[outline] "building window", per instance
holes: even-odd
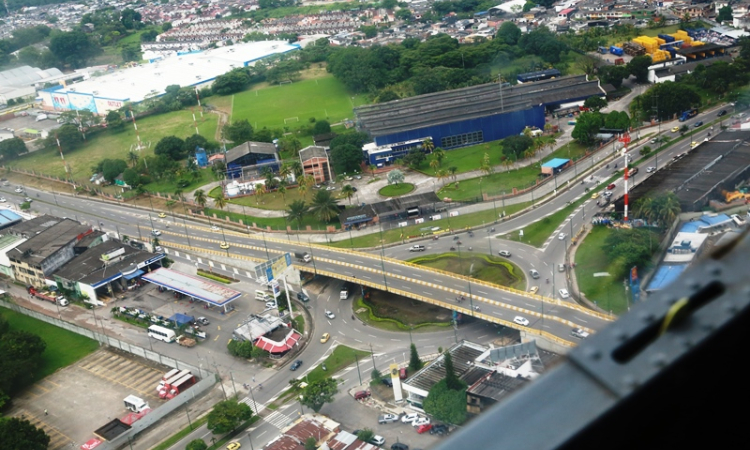
[[[441,148],[450,148],[469,145],[471,144],[483,142],[483,130],[474,132],[451,136],[443,137],[441,139]]]

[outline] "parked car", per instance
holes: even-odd
[[[373,435],[373,437],[371,438],[369,443],[374,445],[379,446],[383,445],[385,443],[385,439],[382,436],[378,435]]]
[[[379,415],[378,422],[380,424],[391,423],[399,421],[398,420],[398,416],[394,414],[385,414],[380,416]]]
[[[3,197],[0,197],[0,203],[4,203],[8,201]]]
[[[409,446],[408,445],[403,443],[398,442],[393,444],[392,444],[390,448],[392,450],[409,450]]]
[[[277,308],[277,303],[274,301],[268,301],[270,302],[266,302],[265,305],[266,308],[273,309]]]
[[[501,250],[499,253],[499,255],[508,258],[506,257],[511,257],[511,252],[510,252],[507,250]]]
[[[523,326],[528,326],[529,324],[529,320],[521,316],[515,316],[513,320],[513,322]]]
[[[418,426],[417,428],[417,432],[418,434],[422,434],[431,430],[432,426],[431,424],[427,423],[428,424],[423,424]]]
[[[722,110],[718,112],[717,116],[720,117],[721,117],[727,114],[727,110],[726,109],[722,109]]]
[[[407,378],[408,372],[407,368],[404,367],[399,370],[399,377],[401,380],[405,380]]]
[[[562,299],[566,299],[570,297],[570,296],[569,292],[565,289],[560,289],[559,292],[560,296]]]
[[[201,325],[208,325],[210,324],[209,320],[205,317],[199,317],[195,320]]]
[[[647,167],[646,171],[647,173],[651,173],[656,171],[656,168],[652,166],[648,166],[650,167]]]
[[[442,424],[436,424],[429,430],[430,434],[445,435],[449,434],[449,430],[448,425]]]
[[[426,425],[431,423],[431,420],[427,417],[420,417],[412,423],[413,426],[418,427],[423,426],[421,425]]]
[[[419,418],[419,414],[415,413],[406,413],[400,420],[404,423],[412,423]]]
[[[355,400],[359,400],[367,398],[371,395],[369,391],[359,391],[354,394],[354,396]]]
[[[697,122],[693,125],[696,129],[697,128],[704,125],[703,121],[699,121]]]
[[[608,198],[612,196],[614,194],[610,191],[605,191],[602,195],[606,198]]]
[[[297,299],[303,302],[309,302],[310,300],[309,296],[303,292],[298,292],[297,295]]]
[[[390,377],[386,377],[381,379],[381,382],[385,385],[389,387],[393,387],[393,382],[391,378]]]
[[[296,360],[290,367],[291,372],[292,371],[295,371],[302,365],[303,361],[301,360]]]

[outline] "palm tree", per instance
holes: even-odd
[[[347,198],[350,202],[351,205],[351,200],[354,195],[355,195],[355,191],[353,187],[352,186],[347,184],[348,185],[343,186],[342,191],[342,195]]]
[[[330,191],[324,190],[318,190],[313,198],[311,210],[317,216],[320,221],[329,222],[334,218],[338,216],[339,212],[339,207],[336,200],[331,194]]]
[[[423,141],[421,146],[422,150],[426,153],[431,153],[434,149],[435,147],[433,141],[429,138],[428,138]]]
[[[375,172],[377,168],[376,165],[370,164],[369,166],[368,164],[368,169],[371,173],[371,177],[373,177],[374,179]]]
[[[439,161],[435,158],[432,158],[429,164],[430,168],[436,171],[440,165]]]
[[[138,153],[132,150],[128,152],[127,157],[128,161],[131,163],[132,167],[136,167],[139,157]]]
[[[445,178],[447,178],[448,174],[448,173],[445,169],[441,169],[437,171],[436,175],[439,181],[443,180],[443,185],[445,185]]]
[[[545,139],[546,144],[550,149],[552,151],[557,143],[557,141],[553,135],[548,135],[550,136],[546,136]]]
[[[265,186],[263,183],[256,183],[255,186],[256,204],[259,204],[260,198],[264,192]]]
[[[438,160],[439,165],[442,165],[442,161],[445,159],[446,155],[445,151],[441,148],[437,147],[433,153],[434,157]]]
[[[285,195],[287,191],[286,187],[286,183],[284,182],[285,183],[281,184],[277,190],[278,193],[282,196],[282,200],[285,206],[286,206]]]
[[[298,179],[304,175],[304,169],[300,161],[296,160],[294,160],[289,164],[292,172],[295,176],[295,179]]]
[[[300,183],[298,187],[298,190],[301,197],[305,197],[306,194],[308,190],[307,185],[303,183]]]
[[[285,163],[280,167],[279,172],[278,174],[282,181],[286,181],[288,178],[293,172],[289,164]]]
[[[276,185],[277,184],[276,175],[271,168],[267,167],[263,169],[263,174],[265,181],[265,187],[266,185],[268,191],[270,192]]]
[[[309,191],[310,188],[316,184],[316,182],[315,178],[311,175],[304,175],[302,179],[302,183],[306,185]]]
[[[199,189],[195,191],[194,196],[195,203],[199,205],[202,209],[204,209],[207,202],[207,198],[206,193],[201,189]]]
[[[297,221],[298,229],[301,225],[302,221],[309,210],[309,206],[302,200],[294,200],[289,206],[287,210],[287,217],[290,222],[295,220]]]
[[[220,195],[213,198],[213,200],[214,206],[221,210],[228,204],[228,202],[224,196]]]
[[[448,172],[450,173],[454,180],[455,182],[456,175],[458,168],[459,167],[453,166],[452,166],[448,168]]]
[[[677,216],[681,211],[678,197],[672,192],[671,192],[662,197],[658,210],[659,217],[662,222],[662,227],[665,228],[674,221]]]

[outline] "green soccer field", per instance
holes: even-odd
[[[231,122],[247,119],[255,129],[288,127],[294,129],[308,123],[310,118],[318,120],[327,120],[331,123],[338,123],[345,119],[353,119],[353,107],[368,103],[364,95],[351,95],[342,83],[330,75],[324,77],[309,79],[256,90],[246,91],[235,95],[232,102],[232,111]]]

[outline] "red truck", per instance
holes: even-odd
[[[190,387],[195,384],[196,380],[194,376],[190,372],[181,378],[169,385],[164,387],[167,389],[160,391],[159,397],[163,399],[171,399],[188,389]]]
[[[69,302],[64,296],[57,296],[53,293],[40,292],[35,287],[29,287],[28,292],[30,295],[35,297],[49,302],[58,304],[60,306],[68,306]]]
[[[162,379],[159,383],[156,389],[161,398],[162,393],[166,394],[169,390],[169,386],[185,376],[186,375],[192,373],[188,370],[181,370],[173,369],[173,370],[164,375]]]

